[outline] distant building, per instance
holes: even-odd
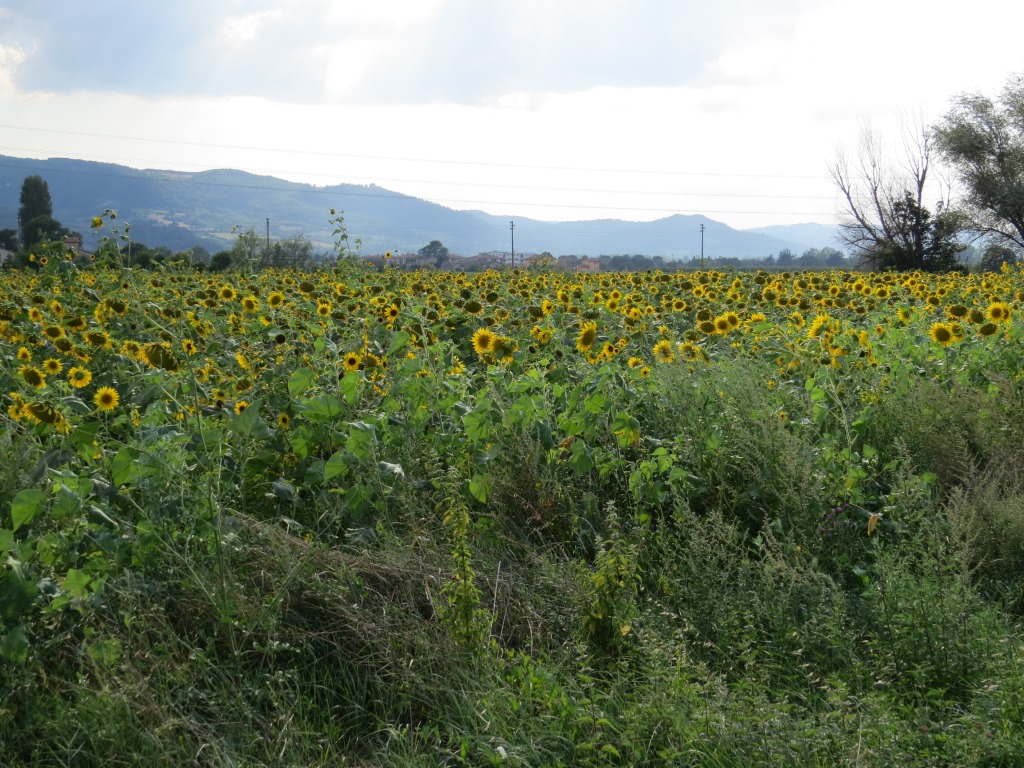
[[[557,260],[551,254],[546,253],[542,254],[532,254],[524,257],[522,264],[526,269],[550,269],[557,266]]]
[[[478,270],[497,269],[505,266],[509,263],[510,253],[493,251],[477,254],[463,259],[462,262],[467,270]]]
[[[583,258],[574,266],[573,271],[577,272],[592,273],[600,272],[602,268],[602,265],[600,260],[592,258]]]
[[[0,248],[0,264],[3,264],[13,260],[15,256],[14,252],[4,249]]]

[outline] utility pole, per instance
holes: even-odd
[[[510,221],[511,245],[511,265],[513,269],[515,265],[514,235],[514,231],[515,225],[514,221]]]
[[[700,223],[701,243],[701,256],[700,260],[701,266],[701,270],[705,269],[704,268],[704,237],[705,225]]]
[[[267,265],[270,266],[271,257],[270,240],[270,220],[268,216],[266,219],[266,257]]]

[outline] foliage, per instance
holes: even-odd
[[[449,260],[450,254],[447,248],[438,240],[433,240],[428,244],[419,249],[418,254],[421,256],[432,259],[435,267],[440,268]]]
[[[973,219],[973,226],[981,232],[997,236],[1001,241],[1019,248],[1024,246],[1024,77],[1016,76],[1008,81],[997,100],[978,94],[963,94],[956,98],[951,109],[934,129],[936,146],[942,158],[952,166],[966,190],[966,202]]]
[[[22,228],[24,242],[29,248],[39,242],[38,237],[34,238],[28,234],[30,223],[37,222],[37,227],[43,234],[47,234],[47,229],[42,223],[48,220],[52,221],[53,209],[52,201],[47,182],[39,175],[30,175],[24,179],[20,194],[20,205],[18,213],[18,220]]]

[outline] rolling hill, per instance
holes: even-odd
[[[71,159],[27,159],[0,155],[0,227],[15,227],[21,184],[26,176],[36,174],[47,180],[54,206],[54,216],[68,228],[82,232],[90,243],[89,220],[109,207],[130,224],[134,241],[181,250],[200,245],[214,252],[231,246],[233,226],[253,227],[262,234],[269,218],[272,239],[304,234],[320,249],[330,249],[333,225],[329,223],[329,208],[343,211],[350,236],[362,239],[362,253],[415,251],[432,240],[441,240],[454,254],[469,255],[482,251],[509,250],[509,217],[453,209],[376,186],[343,184],[321,187],[228,169],[193,172],[139,170],[113,164]],[[517,252],[550,252],[556,255],[640,254],[670,258],[691,258],[700,254],[700,224],[705,224],[704,252],[707,257],[764,257],[786,248],[795,252],[835,245],[833,228],[813,224],[738,230],[700,215],[674,215],[651,222],[635,222],[612,219],[552,223],[515,216],[515,244]]]

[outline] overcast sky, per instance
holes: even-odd
[[[0,0],[0,154],[28,157],[69,157],[151,168],[190,170],[231,167],[315,184],[370,183],[454,207],[551,220],[614,218],[648,220],[679,213],[699,213],[737,227],[833,221],[839,206],[825,169],[839,146],[853,146],[864,121],[894,139],[900,109],[936,120],[958,93],[978,91],[995,96],[1012,73],[1024,71],[1019,39],[1024,23],[1024,4],[993,0],[953,3],[894,0],[484,0],[181,0],[159,4],[124,0]]]

